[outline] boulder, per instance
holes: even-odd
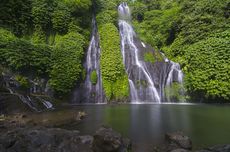
[[[197,152],[230,152],[230,145],[217,145],[217,146],[206,148],[205,149],[196,151]]]
[[[101,127],[99,130],[97,130],[94,136],[93,149],[94,152],[126,152],[129,148],[130,150],[131,145],[130,141],[127,139],[123,139],[121,135],[113,130],[112,129],[112,128]]]
[[[130,149],[130,140],[122,138],[120,134],[114,131],[110,128],[101,128],[95,133],[94,137],[89,135],[83,135],[85,136],[80,135],[79,131],[74,130],[70,130],[55,128],[33,127],[28,127],[24,128],[19,128],[6,131],[1,133],[0,140],[0,151],[3,152],[23,151],[24,152],[42,152],[46,151],[53,152],[127,152],[128,149]]]
[[[93,137],[91,136],[80,136],[78,131],[70,131],[62,129],[50,128],[51,129],[45,128],[25,128],[23,129],[18,129],[2,134],[0,138],[0,150],[3,151],[16,151],[31,152],[29,151],[38,152],[51,151],[51,152],[55,151],[56,152],[92,152],[91,147],[91,145],[93,141]]]
[[[170,151],[172,152],[190,152],[188,150],[182,149],[176,149],[174,150]]]
[[[172,151],[173,150],[179,149],[190,150],[192,149],[192,143],[188,136],[186,136],[181,132],[177,132],[173,133],[168,133],[165,135],[165,139],[166,139],[168,145],[168,149]]]

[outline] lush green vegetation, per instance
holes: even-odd
[[[97,16],[96,16],[99,28],[100,39],[101,49],[101,68],[102,76],[103,88],[105,92],[107,99],[111,100],[115,100],[124,101],[129,95],[129,91],[128,78],[125,72],[125,70],[120,49],[120,40],[119,33],[117,27],[117,16],[118,18],[117,7],[120,1],[116,0],[98,0],[96,1],[97,11]]]
[[[96,70],[94,70],[91,72],[90,79],[93,85],[96,85],[97,83],[98,78]]]
[[[101,69],[104,89],[106,96],[109,100],[121,100],[127,97],[129,93],[128,80],[125,72],[120,49],[120,40],[117,25],[117,6],[123,0],[97,0],[93,1],[89,0],[2,0],[0,3],[0,66],[11,70],[21,76],[17,79],[26,87],[27,77],[34,78],[38,77],[48,79],[51,87],[59,94],[67,94],[76,84],[84,80],[85,72],[82,65],[85,51],[89,41],[91,29],[90,30],[92,11],[94,7],[98,24],[101,43]],[[186,0],[176,0],[172,1],[164,0],[136,0],[135,2],[124,0],[129,2],[133,16],[133,23],[138,35],[144,42],[149,44],[157,50],[161,50],[172,60],[180,63],[185,74],[185,87],[189,94],[193,97],[203,98],[207,100],[214,99],[220,99],[226,101],[230,100],[230,65],[229,61],[230,55],[230,0],[196,0],[192,1]],[[154,54],[150,53],[144,54],[144,60],[153,63],[163,59],[160,53],[155,50]],[[95,85],[97,79],[95,72],[91,72],[91,80]]]
[[[5,67],[21,75],[17,81],[24,83],[27,76],[33,79],[37,77],[49,79],[49,83],[53,90],[60,94],[67,93],[75,86],[77,82],[83,79],[84,72],[82,62],[84,54],[84,50],[87,46],[90,33],[91,17],[91,10],[92,4],[91,0],[78,1],[74,0],[28,0],[24,1],[20,0],[11,0],[7,1],[3,0],[0,5],[0,52],[1,50],[0,59],[0,65]]]
[[[149,62],[154,64],[156,61],[154,56],[152,52],[146,52],[144,55],[144,60],[145,62]]]
[[[23,39],[20,39],[16,37],[10,32],[6,30],[2,29],[0,29],[0,50],[1,54],[0,55],[0,59],[1,65],[10,68],[11,70],[19,72],[24,74],[27,73],[32,73],[39,76],[47,74],[51,66],[50,62],[51,52],[52,52],[50,47],[46,45],[35,45],[30,42]]]
[[[199,0],[191,1],[187,0],[169,1],[165,0],[153,1],[138,0],[137,2],[129,4],[133,6],[132,7],[134,23],[137,32],[143,41],[149,43],[156,49],[160,49],[171,59],[181,64],[185,75],[185,86],[187,90],[192,96],[198,99],[202,98],[208,101],[212,99],[230,100],[229,60],[230,54],[229,34],[230,22],[229,18],[230,14],[230,1],[226,0],[215,1],[213,0]],[[146,55],[145,59],[149,60],[150,57]]]
[[[166,86],[165,89],[164,88],[166,98],[172,102],[183,102],[187,100],[187,96],[185,94],[185,90],[183,84],[180,84],[176,82],[175,82],[170,86]]]
[[[79,34],[74,32],[71,32],[63,36],[56,36],[54,48],[52,55],[52,59],[53,63],[52,64],[52,68],[50,74],[51,79],[50,80],[50,84],[55,90],[60,92],[62,93],[66,93],[70,91],[75,84],[76,80],[80,80],[81,79],[82,71],[83,70],[81,60],[83,56],[84,52],[83,48],[84,44],[84,40],[83,36]]]
[[[230,59],[229,61],[230,53],[230,31],[227,33],[220,34],[224,36],[224,37],[210,37],[206,39],[196,43],[190,46],[185,54],[188,65],[186,66],[187,70],[187,74],[188,90],[197,94],[199,94],[208,98],[213,98],[217,97],[227,99],[229,99],[230,95],[230,73],[229,75],[230,67]],[[226,34],[228,38],[225,38]]]
[[[158,62],[162,62],[164,59],[164,58],[159,51],[155,51],[153,52],[146,52],[144,55],[144,60],[145,62],[149,62],[153,64],[158,61]]]
[[[120,45],[119,34],[117,28],[111,23],[106,23],[108,24],[101,25],[99,31],[100,31],[101,45],[102,52],[101,53],[101,68],[104,91],[108,99],[121,99],[128,96],[128,79],[125,73],[124,66],[122,62],[122,58],[120,50]]]

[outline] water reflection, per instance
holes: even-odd
[[[140,148],[156,145],[158,145],[162,143],[164,139],[164,134],[168,132],[183,131],[192,138],[193,144],[197,147],[207,146],[219,144],[227,144],[230,140],[230,106],[221,106],[199,105],[164,105],[156,104],[154,105],[148,104],[146,105],[122,105],[110,106],[106,105],[94,106],[90,106],[76,107],[79,109],[86,111],[88,114],[88,116],[80,125],[76,126],[82,133],[91,134],[95,132],[101,125],[108,125],[112,127],[119,132],[124,136],[129,137],[135,143],[140,144],[136,148]]]

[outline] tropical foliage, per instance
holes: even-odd
[[[68,93],[74,87],[76,83],[82,79],[83,73],[83,69],[82,62],[84,54],[84,50],[86,47],[88,42],[90,30],[89,29],[91,22],[91,18],[86,16],[91,16],[91,7],[92,5],[91,0],[77,1],[79,0],[31,0],[25,1],[19,0],[12,0],[8,1],[2,0],[0,6],[0,18],[1,16],[0,25],[0,65],[10,69],[17,73],[21,74],[23,79],[17,79],[24,82],[24,77],[29,76],[33,78],[38,77],[42,77],[49,80],[50,85],[58,94]]]
[[[98,78],[96,70],[94,70],[91,72],[90,79],[93,85],[96,85],[97,84],[97,80]]]
[[[165,0],[155,1],[147,1],[141,0],[134,3],[131,3],[133,12],[134,25],[138,34],[144,42],[151,44],[156,49],[160,49],[171,59],[181,64],[185,75],[185,86],[192,97],[194,97],[195,101],[202,100],[210,101],[216,99],[221,99],[218,101],[226,101],[230,100],[229,91],[230,93],[229,68],[230,47],[229,40],[229,33],[230,23],[229,16],[230,8],[229,10],[230,1],[222,0],[218,1],[202,0],[188,1],[190,0],[170,1]],[[150,55],[145,55],[145,60],[150,60]]]
[[[68,93],[72,88],[77,80],[80,80],[82,71],[82,58],[84,53],[83,48],[84,44],[84,40],[83,36],[77,33],[72,32],[62,36],[56,36],[55,44],[54,49],[52,55],[52,61],[53,61],[51,70],[50,75],[50,85],[57,91],[63,93]]]
[[[120,49],[120,40],[117,25],[117,7],[122,0],[97,0],[93,1],[89,0],[0,0],[0,66],[11,70],[20,75],[17,79],[26,84],[27,77],[39,77],[47,79],[54,90],[60,94],[68,94],[74,86],[84,80],[85,74],[83,67],[84,54],[90,39],[92,13],[94,13],[97,19],[100,37],[101,51],[101,70],[104,90],[107,98],[111,100],[121,100],[128,97],[129,91],[128,81],[122,60]],[[172,1],[164,0],[124,0],[129,3],[132,13],[133,23],[135,30],[142,41],[149,44],[157,50],[164,52],[166,56],[176,62],[179,62],[185,74],[185,87],[189,94],[196,99],[204,99],[207,101],[218,99],[218,101],[230,101],[230,95],[229,61],[230,53],[230,19],[230,0],[176,0]],[[144,59],[148,62],[154,63],[163,59],[159,52],[157,51],[153,54],[149,53],[144,54]],[[91,72],[91,82],[96,83],[95,72]]]
[[[128,80],[125,76],[124,66],[122,62],[122,58],[120,50],[120,44],[118,31],[116,27],[111,23],[106,23],[108,24],[101,25],[100,29],[101,47],[102,51],[101,56],[101,69],[102,75],[103,85],[106,95],[108,99],[117,98],[127,97],[128,95]]]

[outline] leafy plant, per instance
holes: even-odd
[[[30,88],[30,84],[29,80],[25,77],[20,75],[16,75],[15,78],[15,80],[19,82],[20,86],[22,89],[26,89]]]
[[[53,50],[52,57],[53,61],[52,65],[52,69],[50,73],[51,78],[49,82],[53,89],[58,92],[61,93],[67,93],[72,89],[76,82],[80,80],[81,78],[82,73],[83,69],[82,64],[82,58],[84,54],[83,48],[84,44],[84,40],[83,36],[77,33],[71,32],[73,33],[68,33],[67,35],[61,36],[57,36],[56,38],[54,52]]]
[[[32,5],[32,1],[30,0],[1,0],[0,3],[0,26],[8,29],[18,36],[22,36],[28,34],[31,28],[31,27],[32,21],[31,23],[32,18],[31,13]]]
[[[146,52],[144,55],[144,60],[145,62],[149,62],[154,64],[156,61],[154,56],[152,52]]]
[[[71,20],[71,13],[68,8],[67,6],[60,2],[59,2],[57,6],[52,13],[52,19],[53,29],[59,33],[64,34],[66,34],[68,32],[68,28]]]
[[[186,97],[184,93],[185,91],[183,85],[184,84],[180,84],[176,82],[175,82],[173,83],[171,84],[173,85],[167,86],[165,87],[164,92],[165,90],[165,95],[168,101],[170,102],[174,101],[172,102],[184,102],[186,101]]]
[[[138,6],[142,5],[144,7],[146,6],[147,10],[143,10],[139,9],[139,14],[142,14],[143,21],[141,21],[136,17],[134,17],[134,25],[137,32],[143,41],[152,45],[155,49],[159,49],[163,51],[169,59],[180,63],[185,75],[185,86],[192,97],[197,97],[200,101],[201,99],[218,101],[218,99],[228,101],[229,99],[229,87],[230,85],[228,73],[229,69],[228,63],[229,51],[229,18],[227,8],[229,6],[229,2],[224,0],[216,1],[202,0],[188,1],[190,0],[176,1],[168,1],[164,0],[156,1],[144,1],[144,0],[132,5],[133,10],[138,10]],[[152,57],[144,55],[145,60],[151,61]],[[163,59],[159,55],[159,59]]]
[[[125,77],[127,78],[126,74],[124,70],[124,66],[122,62],[122,58],[120,50],[120,43],[118,31],[116,27],[111,23],[108,23],[101,26],[99,30],[100,34],[101,46],[101,68],[103,84],[106,96],[109,99],[118,98],[122,98],[122,94],[124,98],[128,96],[127,91],[128,93],[128,79],[124,80],[124,76]]]
[[[98,78],[96,70],[94,70],[91,72],[90,79],[93,85],[96,85],[97,84],[97,80]]]
[[[230,39],[212,37],[194,44],[189,47],[185,55],[187,60],[189,64],[186,71],[187,75],[187,86],[190,92],[198,92],[198,94],[203,94],[207,98],[223,98],[227,100],[230,99],[230,93],[229,95],[230,89],[230,77],[228,73],[230,69],[229,65],[230,63],[228,59],[230,56]]]
[[[47,73],[50,67],[51,48],[45,45],[34,45],[31,43],[23,39],[18,39],[8,32],[5,31],[0,37],[1,41],[0,43],[1,47],[0,50],[1,52],[0,57],[1,57],[0,61],[1,65],[2,65],[11,69],[15,71],[18,71],[22,73],[28,72],[26,73],[33,73],[36,75],[42,75]]]

